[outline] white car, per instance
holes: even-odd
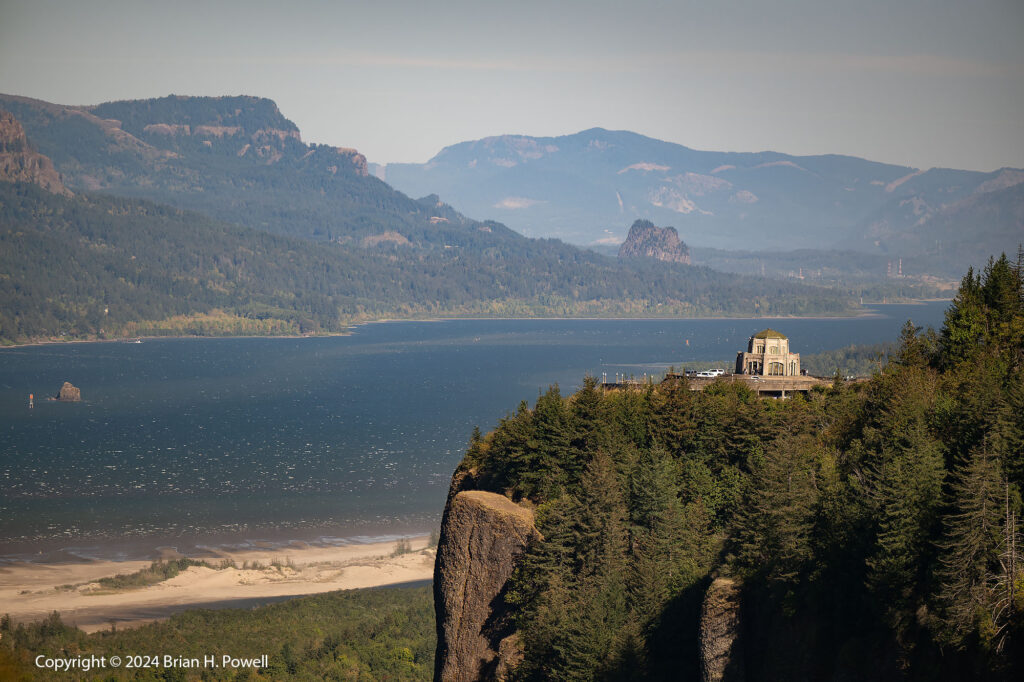
[[[722,369],[712,369],[698,372],[695,376],[702,378],[713,378],[723,376],[726,372]]]

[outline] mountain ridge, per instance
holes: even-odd
[[[1004,167],[991,172],[936,168],[923,169],[879,162],[843,154],[791,155],[773,151],[751,152],[704,151],[630,132],[592,128],[574,134],[550,137],[499,135],[449,145],[424,164],[388,164],[375,171],[402,192],[438,192],[470,214],[493,217],[530,236],[557,237],[579,245],[620,243],[626,237],[622,228],[636,218],[676,225],[684,239],[695,246],[747,250],[772,250],[854,248],[867,252],[888,253],[886,243],[863,239],[882,213],[895,232],[904,232],[922,217],[900,209],[900,202],[929,207],[929,218],[977,191],[985,194],[1024,182],[1024,170]],[[985,244],[987,252],[1012,250],[1017,244]]]
[[[180,180],[186,171],[192,183],[213,183],[215,208],[236,220],[216,219],[195,208],[194,198],[208,195],[172,186],[162,188],[180,205],[158,203],[128,191],[126,196],[87,190],[70,196],[40,177],[0,177],[0,317],[0,343],[76,338],[84,339],[147,335],[303,334],[340,331],[353,322],[392,317],[455,316],[587,316],[731,314],[847,314],[854,307],[846,294],[780,282],[738,279],[703,268],[661,263],[622,263],[552,240],[530,240],[497,223],[471,221],[432,195],[414,201],[353,168],[319,175],[321,179],[345,175],[355,183],[332,188],[337,200],[375,210],[327,241],[310,234],[277,234],[265,224],[244,224],[261,209],[288,218],[297,207],[288,201],[303,191],[314,215],[332,209],[315,201],[324,195],[310,192],[310,176],[289,166],[299,148],[307,158],[318,150],[301,146],[297,135],[278,136],[280,157],[241,162],[251,167],[284,169],[266,177],[265,201],[253,212],[238,212],[233,202],[254,194],[229,192],[239,176],[211,177],[209,167],[188,159],[215,144],[159,149],[123,130],[119,119],[97,119],[92,113],[35,107],[30,113],[63,117],[103,140],[121,141],[137,165],[106,165],[111,178],[136,172],[135,183],[150,178],[145,171],[167,161],[170,171],[153,182]],[[17,119],[6,113],[4,153],[23,154],[30,145]],[[98,150],[88,147],[89,138],[71,137],[83,146],[70,151],[96,168],[111,160],[109,143]],[[128,126],[162,138],[168,133],[153,130],[152,116]],[[46,156],[32,152],[40,167],[54,168]],[[249,138],[236,132],[229,135],[238,144]],[[237,155],[225,157],[237,169]],[[351,194],[360,188],[372,191],[367,195]],[[60,274],[41,278],[40,271]]]
[[[441,248],[469,237],[481,227],[438,200],[423,202],[404,195],[367,173],[366,158],[354,149],[303,143],[297,126],[282,115],[273,100],[247,96],[217,98],[173,96],[148,100],[127,100],[87,106],[66,106],[23,97],[0,94],[0,107],[12,111],[40,152],[50,157],[73,191],[96,191],[154,201],[258,229],[322,241],[357,242],[393,230],[421,248]],[[512,231],[490,225],[490,231],[514,239]]]

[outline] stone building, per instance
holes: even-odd
[[[772,329],[766,329],[749,338],[747,351],[738,353],[736,362],[735,373],[739,374],[763,376],[800,376],[801,372],[799,353],[790,353],[788,337]]]

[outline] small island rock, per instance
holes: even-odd
[[[81,401],[81,393],[80,389],[74,386],[69,382],[64,382],[64,383],[55,399],[61,401]]]

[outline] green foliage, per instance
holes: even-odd
[[[109,589],[127,589],[143,587],[161,582],[175,577],[182,571],[192,566],[200,566],[210,568],[215,568],[207,562],[185,558],[166,561],[154,561],[149,568],[143,569],[131,574],[119,574],[115,576],[101,578],[97,581],[101,587]]]
[[[748,494],[736,521],[737,565],[749,573],[762,574],[768,582],[796,583],[801,575],[806,573],[813,557],[811,537],[817,500],[815,443],[807,438],[786,438],[775,443],[755,465]]]
[[[256,669],[211,668],[194,670],[109,668],[93,670],[78,680],[175,679],[174,673],[187,680],[276,679],[287,677],[302,680],[431,680],[435,642],[433,601],[429,586],[333,592],[246,610],[192,610],[173,616],[170,620],[133,629],[86,634],[63,623],[56,612],[39,624],[13,626],[8,618],[0,622],[0,675],[8,663],[13,674],[3,679],[65,680],[69,674],[43,671],[31,664],[36,655],[61,656],[169,654],[186,658],[213,655],[252,658],[268,654],[268,667]]]
[[[0,184],[0,341],[13,342],[50,338],[95,338],[148,335],[251,335],[337,332],[350,323],[382,317],[409,317],[433,315],[530,316],[765,314],[842,314],[849,310],[848,301],[839,295],[781,283],[756,285],[701,268],[672,267],[667,264],[622,264],[560,243],[529,240],[507,231],[472,232],[458,248],[395,248],[312,242],[218,222],[201,215],[141,201],[88,194],[66,199],[25,184]],[[750,302],[747,290],[762,290],[772,303]]]
[[[1022,351],[1013,339],[1024,318],[1019,270],[995,259],[980,277],[970,276],[940,335],[905,325],[898,342],[884,350],[891,360],[864,382],[842,383],[783,401],[760,399],[742,386],[722,383],[691,393],[685,379],[673,377],[657,385],[604,391],[589,378],[577,394],[565,399],[554,389],[502,421],[492,433],[474,436],[464,466],[474,467],[481,487],[534,501],[542,539],[530,545],[512,576],[506,593],[526,649],[520,679],[670,679],[698,675],[696,627],[702,590],[717,573],[743,579],[743,626],[748,676],[759,679],[1016,679],[1024,670],[1024,562],[1018,528],[1024,485],[1024,392]],[[955,331],[977,313],[977,337]]]
[[[130,334],[292,334],[340,330],[346,323],[384,317],[449,316],[644,316],[849,314],[855,307],[849,294],[794,283],[720,274],[709,269],[654,262],[623,263],[552,240],[529,240],[498,223],[469,220],[433,195],[413,200],[366,172],[365,159],[351,150],[302,143],[295,126],[268,100],[251,97],[177,97],[68,108],[0,94],[0,102],[22,122],[31,144],[52,159],[77,198],[65,199],[11,185],[0,189],[0,271],[9,276],[0,281],[0,340],[21,341],[36,338],[84,338]]]

